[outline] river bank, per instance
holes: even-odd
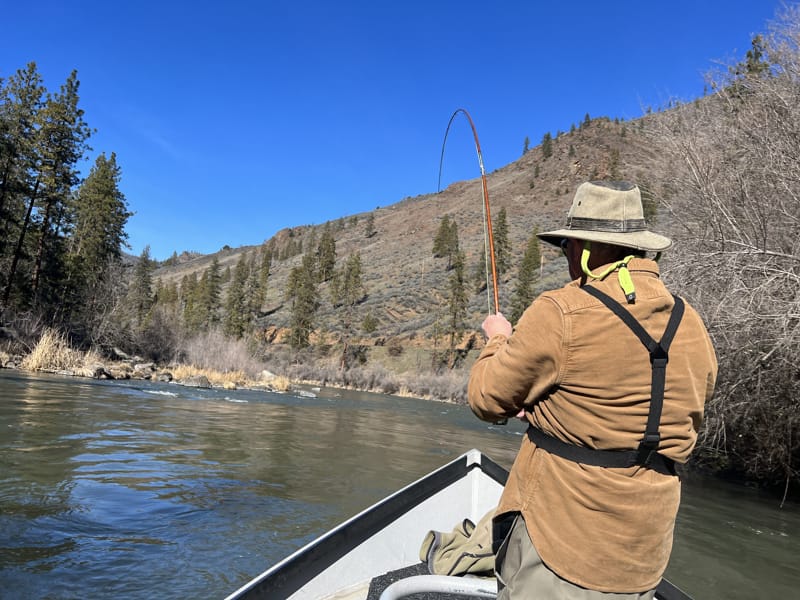
[[[439,373],[415,371],[411,374],[393,371],[380,361],[346,368],[336,365],[336,361],[328,357],[318,357],[314,360],[287,360],[279,355],[275,361],[255,364],[249,359],[243,367],[213,368],[204,358],[203,365],[173,362],[163,365],[114,349],[112,358],[93,351],[81,351],[71,347],[65,336],[53,330],[46,330],[27,353],[21,345],[0,351],[0,367],[72,377],[115,380],[137,379],[170,382],[191,387],[277,391],[306,390],[310,387],[326,387],[461,404],[466,404],[466,372],[462,370]]]

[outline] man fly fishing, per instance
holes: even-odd
[[[646,255],[669,249],[671,240],[646,229],[639,188],[627,182],[587,182],[578,187],[564,228],[538,235],[542,240],[563,248],[572,281],[563,288],[542,293],[527,309],[514,329],[501,313],[490,315],[481,324],[488,342],[470,372],[468,399],[474,414],[489,422],[520,415],[529,425],[494,517],[498,599],[532,598],[593,599],[652,598],[668,563],[681,489],[675,466],[686,462],[695,444],[706,401],[712,396],[718,365],[708,333],[696,311],[666,289],[660,278],[658,264]]]

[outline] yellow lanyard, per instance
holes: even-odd
[[[588,265],[590,254],[591,242],[585,240],[581,258],[581,266],[582,272],[592,279],[602,280],[615,270],[619,270],[618,277],[619,282],[628,303],[634,303],[636,298],[634,286],[630,273],[627,267],[630,260],[634,258],[634,255],[629,255],[620,260],[609,265],[602,273],[596,274],[589,269]]]

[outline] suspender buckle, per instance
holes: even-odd
[[[647,466],[657,452],[658,446],[660,441],[660,437],[659,433],[646,433],[644,437],[641,441],[638,447],[637,452],[636,464]]]
[[[660,345],[662,344],[658,344],[654,349],[650,350],[650,360],[653,368],[665,368],[668,362],[668,354],[666,350]]]

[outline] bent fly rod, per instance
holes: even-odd
[[[442,168],[447,137],[451,126],[458,113],[463,113],[469,122],[473,136],[479,164],[482,184],[484,202],[483,206],[484,228],[484,249],[486,256],[487,302],[491,311],[491,302],[488,283],[489,275],[489,264],[491,268],[491,274],[494,299],[494,312],[499,314],[499,298],[497,276],[494,249],[493,235],[487,183],[481,149],[475,125],[469,113],[464,108],[458,108],[451,116],[447,126],[442,146],[439,169],[439,178],[436,192],[440,191]]]

